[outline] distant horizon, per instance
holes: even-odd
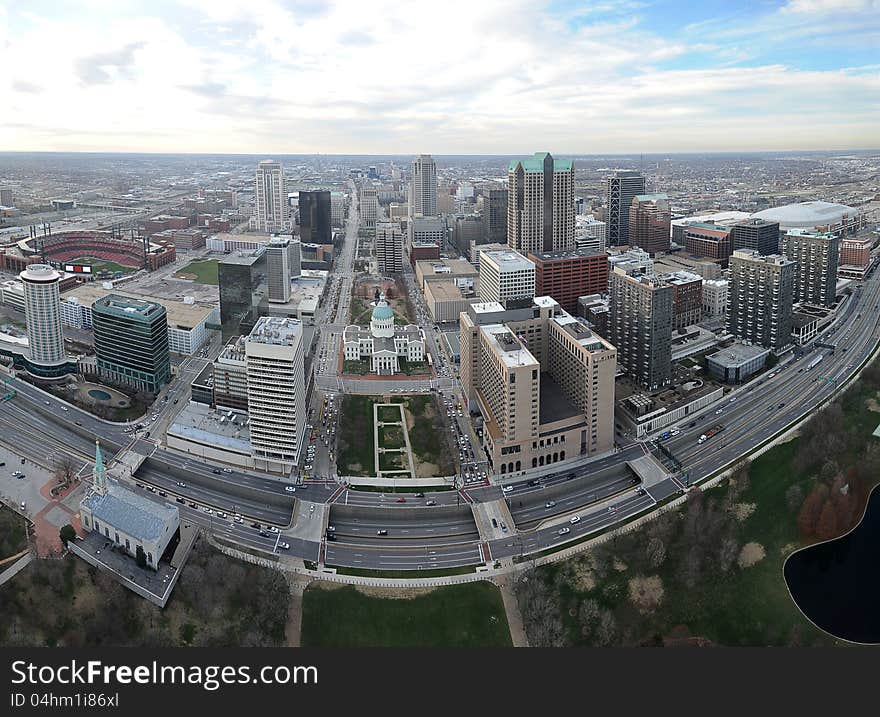
[[[209,152],[143,151],[109,150],[8,150],[0,149],[0,155],[122,155],[147,156],[260,157],[271,159],[278,157],[358,157],[381,158],[411,158],[421,154],[426,154],[436,158],[447,157],[531,157],[535,152],[511,153],[449,153],[431,152],[422,150],[408,153],[378,153],[308,152],[289,153],[273,152]],[[619,157],[636,158],[640,157],[714,155],[806,154],[845,154],[852,153],[863,154],[880,153],[880,146],[867,148],[787,149],[732,150],[649,151],[641,152],[612,152],[594,153],[554,151],[546,148],[534,151],[547,151],[555,157]]]
[[[33,0],[27,3],[0,4],[0,60],[6,69],[0,81],[6,111],[0,119],[0,146],[12,151],[139,154],[400,156],[397,148],[410,147],[441,156],[520,156],[513,148],[548,149],[561,156],[851,151],[880,149],[876,96],[880,95],[880,0],[602,0],[494,0],[400,1],[310,0],[128,0],[80,3]]]

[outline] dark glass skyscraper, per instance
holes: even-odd
[[[265,282],[267,269],[265,247],[256,250],[235,252],[218,263],[218,276],[222,333],[224,341],[233,336],[250,333],[258,317],[256,308],[262,296],[257,293],[258,287]]]
[[[731,228],[730,238],[732,251],[743,249],[753,250],[764,256],[776,254],[779,250],[780,232],[780,226],[778,222],[771,222],[758,218],[749,218],[735,223]]]
[[[305,243],[332,244],[331,206],[331,194],[329,190],[299,190],[299,221],[301,241]]]
[[[170,380],[170,366],[166,309],[162,305],[155,302],[115,294],[111,294],[95,301],[92,307],[92,320],[94,335],[94,343],[99,373],[114,382],[131,386],[141,390],[156,393]]]

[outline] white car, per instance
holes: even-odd
[[[285,491],[290,493],[294,493],[296,489],[295,488],[294,486],[288,485],[289,486],[285,486]]]
[[[570,528],[566,527],[562,527],[558,532],[558,535],[562,536],[567,534],[570,532]]]
[[[503,486],[502,488],[502,492],[506,494],[512,492],[514,489],[514,487],[509,485],[507,486]]]
[[[580,516],[576,515],[571,518],[569,522],[572,524],[576,524],[576,523],[580,522]]]
[[[271,533],[276,533],[276,534],[280,532],[278,528],[274,526],[269,526],[268,529]]]
[[[718,415],[722,414],[724,409],[722,408],[717,410],[716,410],[715,414]]]

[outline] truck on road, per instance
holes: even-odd
[[[824,354],[820,354],[820,355],[813,359],[808,366],[806,370],[809,371],[816,367],[824,358]]]
[[[704,443],[711,438],[719,433],[724,429],[721,424],[717,424],[709,429],[703,434],[699,437],[698,442],[700,444]]]

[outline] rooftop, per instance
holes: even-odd
[[[603,251],[599,252],[595,252],[587,249],[574,249],[570,250],[561,250],[542,252],[530,252],[529,256],[533,257],[542,262],[583,258],[594,256],[601,256],[607,259],[607,253]]]
[[[840,222],[843,217],[855,218],[859,213],[859,209],[840,204],[815,200],[783,205],[755,213],[751,217],[779,223],[783,227],[789,228],[798,227],[810,227],[832,225]]]
[[[522,160],[511,160],[509,164],[509,171],[515,171],[518,165],[521,164],[525,172],[543,172],[543,164],[545,159],[549,153],[543,152],[537,152],[530,158]],[[572,171],[573,167],[573,163],[571,159],[559,159],[553,158],[553,167],[554,171]]]
[[[144,540],[157,540],[165,531],[166,525],[178,519],[178,509],[170,504],[162,504],[152,501],[108,478],[107,483],[107,492],[104,496],[93,491],[83,499],[83,504],[90,508],[95,518],[101,522],[123,531],[132,537]]]
[[[664,193],[652,193],[650,194],[645,194],[635,195],[634,199],[640,202],[647,201],[668,200],[668,195]]]
[[[491,251],[481,251],[481,261],[489,261],[497,266],[500,271],[523,271],[535,268],[535,264],[520,253],[507,249],[509,250]]]
[[[285,317],[274,317],[264,316],[259,319],[248,336],[247,341],[255,343],[279,345],[293,345],[298,337],[302,336],[302,323],[297,319]]]
[[[756,345],[748,345],[735,343],[710,355],[707,358],[718,364],[725,366],[737,366],[765,354],[769,354],[769,349]]]
[[[141,321],[150,321],[164,312],[164,308],[158,302],[111,293],[96,300],[93,305],[93,309],[98,308],[126,318],[136,318]]]
[[[251,454],[249,428],[246,423],[248,415],[228,410],[218,410],[203,404],[190,402],[175,418],[168,430],[168,435],[175,435],[196,442],[247,455]]]
[[[222,258],[219,263],[221,265],[238,265],[249,266],[260,260],[265,252],[265,246],[258,247],[260,248],[249,250],[238,250]],[[242,237],[247,236],[242,234]]]
[[[105,288],[101,282],[88,282],[62,294],[61,300],[74,299],[84,305],[91,306],[96,301],[110,294],[122,297],[151,301],[159,304],[165,308],[169,327],[190,330],[209,318],[215,307],[171,299],[140,295],[122,290]]]
[[[481,327],[487,342],[495,348],[497,354],[508,367],[539,366],[538,361],[521,342],[511,329],[502,324],[492,324]]]

